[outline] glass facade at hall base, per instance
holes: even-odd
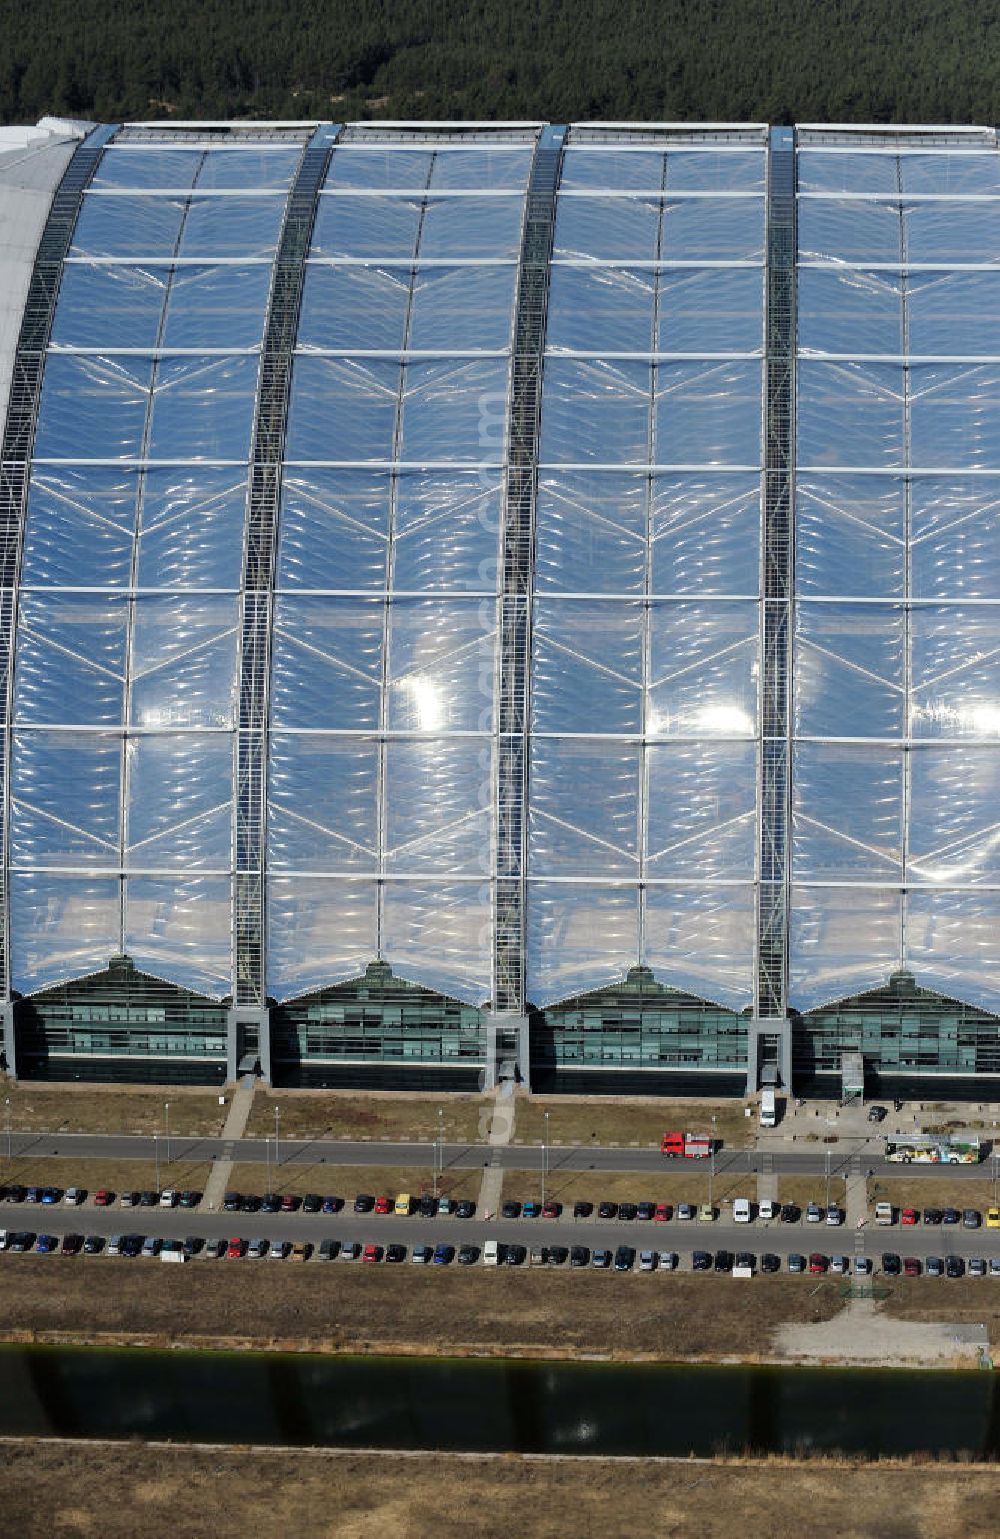
[[[0,497],[10,563],[0,586],[7,646],[0,823],[5,1065],[27,1075],[218,1079],[250,1052],[277,1083],[475,1086],[496,1071],[498,1033],[536,1084],[565,1089],[742,1088],[761,1028],[785,1034],[800,1083],[824,1083],[857,1050],[874,1077],[945,1076],[978,1097],[1000,1064],[1000,151],[994,129],[367,123],[102,126],[83,140],[52,205],[45,252],[61,241],[59,284],[30,291],[14,374],[38,381],[8,407]]]

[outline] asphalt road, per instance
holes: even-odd
[[[612,1248],[625,1244],[640,1249],[670,1250],[680,1255],[682,1268],[690,1270],[692,1250],[771,1251],[785,1258],[790,1253],[867,1254],[877,1266],[882,1251],[915,1256],[956,1254],[964,1257],[1000,1255],[1000,1230],[966,1230],[962,1226],[866,1227],[860,1230],[801,1222],[794,1224],[775,1222],[737,1225],[724,1218],[711,1223],[574,1219],[570,1213],[554,1220],[497,1220],[357,1215],[348,1207],[338,1215],[206,1213],[198,1210],[95,1208],[90,1200],[80,1208],[0,1203],[0,1228],[55,1234],[154,1234],[162,1238],[256,1238],[319,1243],[325,1237],[354,1242],[403,1243],[408,1249],[418,1243],[482,1244],[489,1238],[526,1245],[580,1245]]]
[[[12,1134],[8,1144],[11,1158],[77,1157],[81,1159],[130,1160],[159,1159],[200,1163],[222,1158],[249,1163],[275,1162],[274,1140],[171,1137],[169,1141],[140,1135],[52,1134]],[[993,1163],[949,1166],[889,1163],[879,1155],[880,1140],[843,1139],[834,1147],[747,1152],[723,1149],[715,1158],[716,1175],[754,1173],[763,1169],[767,1160],[775,1174],[825,1174],[829,1152],[831,1175],[845,1175],[856,1153],[863,1169],[881,1177],[898,1176],[961,1180],[991,1177]],[[278,1165],[371,1165],[432,1168],[435,1146],[425,1143],[319,1140],[280,1140]],[[708,1161],[667,1160],[655,1149],[553,1146],[545,1150],[546,1168],[551,1175],[567,1171],[707,1173]],[[515,1145],[499,1147],[462,1143],[442,1146],[443,1169],[469,1170],[495,1163],[506,1170],[541,1171],[543,1152],[540,1146]],[[0,1130],[0,1156],[8,1152],[6,1135]]]

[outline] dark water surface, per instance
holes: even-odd
[[[581,1364],[389,1358],[337,1358],[303,1355],[4,1346],[0,1348],[0,1433],[300,1445],[565,1453],[688,1455],[752,1449],[759,1452],[840,1451],[872,1455],[929,1451],[1000,1457],[1000,1375],[990,1372],[924,1372],[795,1368]]]

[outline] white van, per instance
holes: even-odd
[[[735,1223],[750,1224],[752,1217],[752,1210],[750,1200],[745,1198],[736,1198],[733,1202],[732,1216]]]
[[[762,1090],[761,1095],[759,1119],[759,1123],[762,1128],[775,1128],[777,1120],[775,1092],[774,1087],[766,1086]]]
[[[482,1255],[482,1262],[484,1266],[491,1267],[496,1267],[499,1263],[499,1243],[495,1240],[488,1240],[484,1243]]]

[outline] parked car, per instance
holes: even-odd
[[[343,1200],[340,1196],[332,1195],[325,1195],[323,1199],[321,1210],[323,1214],[328,1215],[339,1213],[342,1209],[344,1205]]]
[[[694,1205],[687,1202],[678,1202],[676,1206],[675,1214],[677,1221],[692,1221],[695,1217],[695,1210]]]
[[[673,1212],[672,1205],[668,1203],[660,1203],[656,1205],[653,1216],[654,1222],[666,1222],[670,1221]]]
[[[698,1222],[712,1222],[716,1219],[717,1211],[713,1204],[705,1202],[699,1205],[697,1216]]]
[[[823,1274],[827,1271],[828,1265],[828,1261],[826,1256],[820,1253],[810,1253],[808,1267],[810,1274]]]
[[[761,1257],[761,1272],[767,1274],[776,1273],[780,1271],[780,1257],[773,1253],[763,1253]]]
[[[611,1252],[605,1248],[594,1248],[591,1253],[591,1266],[598,1269],[606,1269],[610,1265],[611,1257]]]
[[[676,1270],[678,1263],[678,1258],[677,1254],[671,1251],[660,1251],[658,1254],[658,1268],[660,1271],[669,1272]]]
[[[903,1263],[903,1274],[907,1277],[920,1277],[922,1268],[920,1260],[915,1257],[909,1256],[904,1258]]]
[[[417,1205],[417,1214],[423,1218],[433,1218],[437,1216],[437,1198],[431,1194],[425,1193],[418,1198]],[[509,1204],[504,1203],[504,1210]],[[509,1216],[505,1211],[503,1216]],[[519,1213],[519,1203],[517,1207]]]
[[[710,1253],[702,1250],[695,1250],[692,1255],[692,1266],[694,1271],[707,1271],[711,1269],[712,1265],[712,1257]]]
[[[478,1246],[471,1244],[463,1244],[458,1248],[457,1260],[458,1264],[464,1266],[471,1265],[478,1261],[480,1252]]]
[[[387,1245],[385,1257],[386,1262],[392,1264],[398,1264],[404,1262],[406,1257],[406,1247],[398,1242]]]
[[[872,1270],[872,1264],[870,1258],[863,1256],[856,1256],[854,1262],[854,1271],[856,1275],[870,1275]]]
[[[140,1193],[140,1197],[139,1206],[143,1208],[151,1208],[160,1206],[160,1192],[147,1189]]]
[[[97,1207],[107,1207],[113,1205],[115,1195],[112,1191],[105,1189],[99,1189],[94,1196],[94,1205]]]
[[[732,1253],[725,1249],[718,1249],[714,1256],[714,1270],[717,1272],[731,1272],[734,1262],[734,1258]]]
[[[871,1105],[868,1110],[867,1119],[869,1123],[880,1123],[887,1116],[887,1109],[881,1105]]]
[[[104,1247],[104,1237],[97,1235],[87,1235],[83,1242],[82,1253],[89,1256],[99,1254]]]
[[[380,1262],[382,1258],[382,1247],[376,1243],[370,1242],[365,1245],[363,1253],[363,1263],[372,1264]],[[438,1261],[438,1255],[435,1253],[435,1261]],[[438,1247],[439,1250],[443,1247]]]
[[[362,1214],[371,1213],[375,1206],[375,1199],[373,1195],[365,1193],[357,1195],[354,1200],[353,1209],[355,1213]]]
[[[636,1217],[639,1221],[652,1221],[656,1210],[656,1204],[650,1201],[642,1201],[637,1204]]]
[[[585,1267],[589,1264],[590,1254],[588,1247],[577,1245],[570,1248],[570,1266],[574,1268]]]
[[[454,1247],[445,1242],[438,1242],[435,1248],[433,1256],[433,1265],[449,1265],[454,1256]]]
[[[899,1255],[895,1253],[883,1253],[881,1257],[881,1270],[885,1275],[894,1276],[900,1275],[901,1271],[901,1261]]]
[[[942,1209],[933,1207],[923,1209],[922,1221],[925,1226],[937,1226],[941,1224],[942,1220]]]
[[[246,1243],[242,1238],[234,1237],[229,1240],[226,1255],[227,1259],[242,1259],[245,1253]]]
[[[594,1209],[594,1203],[583,1200],[574,1203],[573,1212],[574,1219],[585,1219],[592,1216]]]
[[[801,1216],[801,1210],[797,1204],[791,1203],[786,1203],[781,1205],[780,1212],[780,1220],[784,1223],[793,1223],[798,1222]]]
[[[159,1206],[162,1208],[167,1208],[171,1209],[176,1206],[179,1200],[179,1194],[175,1189],[168,1188],[161,1191],[159,1198]]]
[[[965,1271],[965,1264],[962,1258],[953,1254],[945,1257],[945,1273],[948,1278],[959,1278],[963,1276]]]
[[[188,1189],[181,1192],[179,1198],[179,1206],[184,1209],[189,1210],[196,1208],[200,1203],[202,1195],[200,1191]]]
[[[508,1266],[519,1266],[524,1264],[526,1257],[526,1247],[520,1244],[511,1243],[506,1245],[504,1255],[504,1264]]]
[[[962,1214],[962,1224],[965,1229],[977,1229],[981,1226],[982,1218],[981,1214],[978,1209],[968,1208],[964,1208]]]
[[[618,1207],[618,1219],[631,1222],[637,1218],[638,1208],[637,1204],[630,1202],[619,1202]]]
[[[86,1196],[86,1190],[75,1186],[70,1186],[65,1191],[63,1198],[64,1204],[68,1206],[78,1206],[82,1204]]]
[[[827,1226],[837,1227],[842,1225],[844,1220],[844,1214],[842,1209],[836,1204],[829,1204],[825,1211],[825,1222]]]
[[[535,1200],[528,1200],[523,1203],[522,1207],[521,1216],[526,1219],[535,1219],[541,1216],[541,1204]]]
[[[519,1201],[512,1199],[508,1199],[503,1201],[501,1208],[501,1217],[505,1219],[516,1219],[520,1217],[521,1211],[521,1205]]]
[[[260,1201],[260,1211],[267,1215],[273,1215],[281,1212],[282,1202],[280,1194],[272,1193],[264,1193]]]
[[[635,1258],[635,1250],[631,1247],[623,1245],[617,1247],[614,1257],[614,1271],[623,1272],[632,1270]]]
[[[836,1254],[830,1257],[830,1270],[833,1275],[846,1275],[850,1269],[850,1262],[847,1256],[840,1254]]]
[[[548,1264],[554,1266],[560,1266],[566,1264],[570,1252],[566,1246],[549,1246],[547,1256]]]
[[[380,1195],[375,1199],[374,1210],[375,1215],[384,1216],[390,1214],[393,1208],[393,1200],[387,1195]]]
[[[141,1255],[147,1258],[155,1258],[160,1252],[162,1241],[157,1236],[146,1236],[143,1240],[141,1248]]]
[[[780,1204],[771,1199],[762,1199],[758,1206],[758,1216],[763,1221],[771,1221],[780,1215]]]
[[[287,1193],[282,1195],[281,1200],[281,1211],[285,1213],[289,1213],[298,1211],[301,1205],[301,1199],[295,1194]]]
[[[344,1262],[350,1262],[358,1260],[361,1255],[362,1249],[361,1243],[357,1241],[344,1241],[341,1245],[339,1259]]]
[[[809,1223],[820,1223],[823,1218],[823,1213],[818,1204],[814,1202],[809,1202],[806,1209],[806,1221]]]
[[[918,1222],[918,1213],[916,1209],[912,1207],[905,1207],[901,1209],[900,1218],[900,1222],[902,1226],[915,1226]]]
[[[935,1256],[928,1256],[925,1261],[925,1271],[927,1276],[938,1278],[944,1275],[945,1268],[942,1258]]]
[[[429,1262],[433,1252],[431,1247],[423,1244],[418,1244],[411,1249],[411,1263],[421,1265]]]
[[[983,1277],[987,1275],[987,1265],[985,1259],[981,1257],[970,1257],[967,1264],[969,1276]]]
[[[476,1208],[476,1204],[474,1200],[470,1199],[460,1199],[455,1206],[454,1217],[461,1219],[469,1219],[475,1216]]]
[[[562,1210],[562,1204],[556,1201],[550,1200],[543,1204],[541,1216],[544,1218],[557,1219],[560,1217]]]
[[[224,1195],[223,1206],[223,1210],[227,1212],[234,1212],[239,1211],[242,1200],[242,1194],[235,1191],[227,1191]]]
[[[598,1212],[599,1219],[608,1220],[616,1218],[618,1210],[618,1206],[616,1202],[604,1200],[599,1203]]]
[[[941,1222],[945,1225],[957,1225],[960,1221],[960,1214],[958,1210],[952,1207],[947,1207],[942,1210]]]
[[[251,1238],[247,1245],[246,1254],[249,1259],[262,1259],[266,1257],[269,1249],[269,1241],[265,1238]]]
[[[331,1261],[336,1259],[340,1249],[340,1242],[337,1238],[327,1237],[321,1241],[319,1248],[319,1256],[321,1260],[326,1260]]]
[[[307,1214],[316,1214],[321,1212],[323,1200],[321,1194],[309,1193],[302,1198],[302,1211]]]

